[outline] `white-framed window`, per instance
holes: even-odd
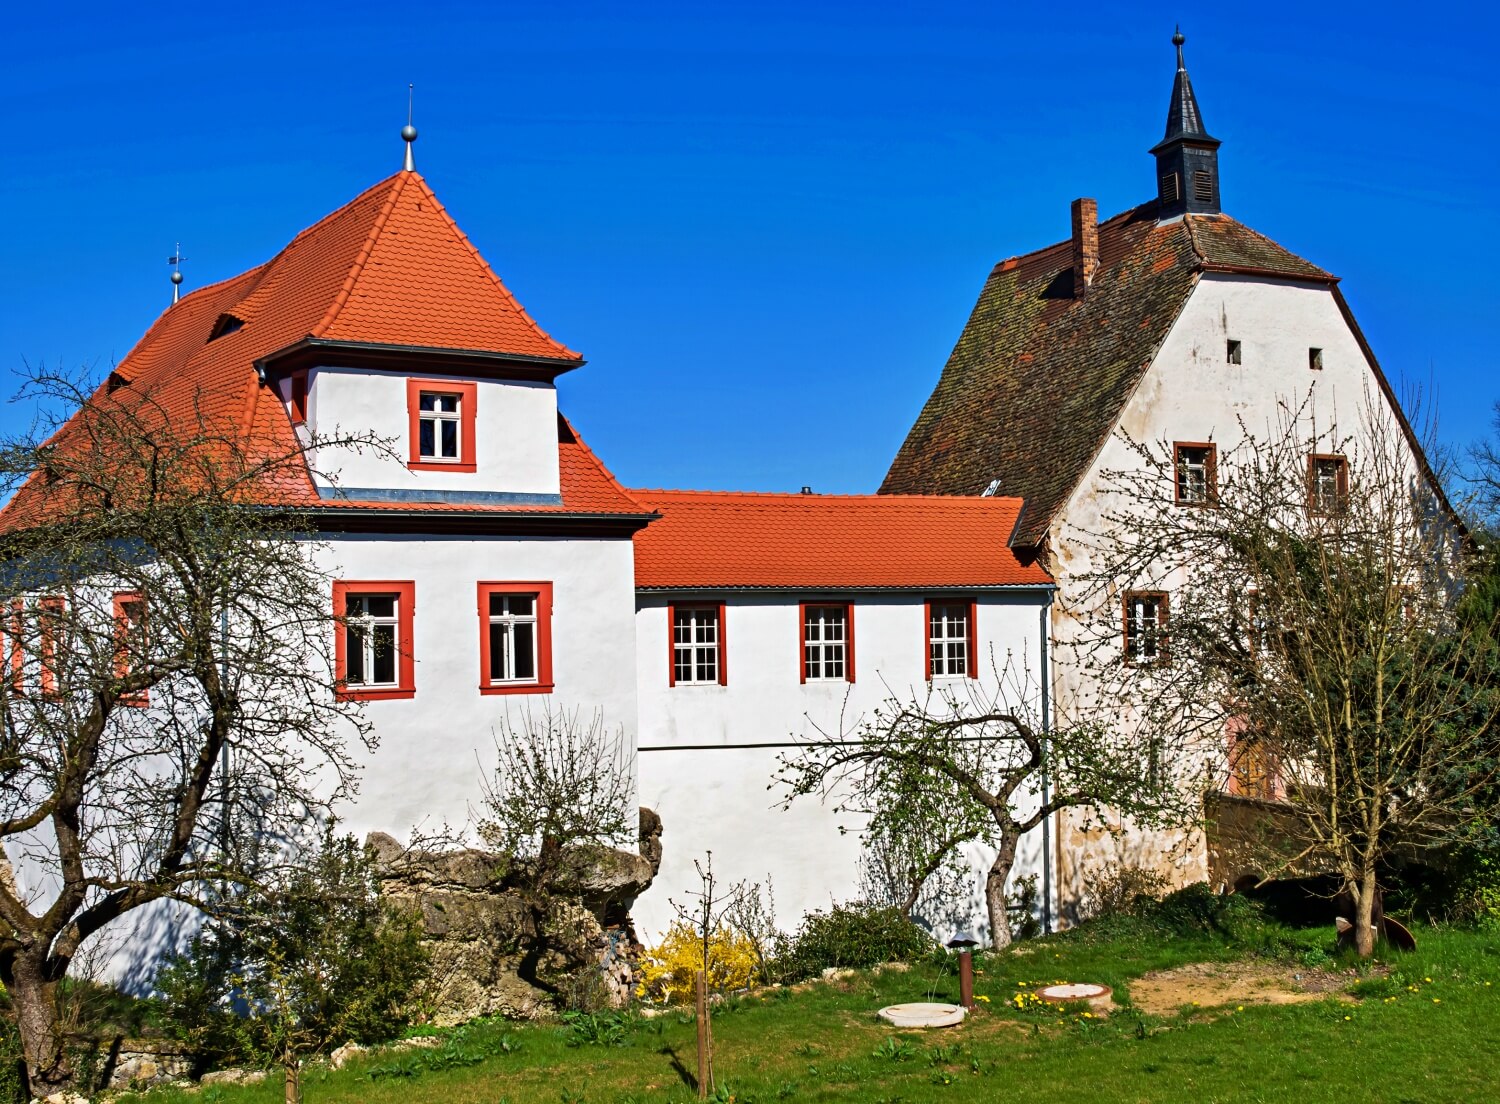
[[[345,661],[344,682],[347,686],[367,688],[399,686],[400,616],[400,597],[395,594],[352,594],[346,594],[345,623]]]
[[[674,685],[693,684],[716,684],[721,682],[722,672],[720,662],[722,637],[721,610],[717,605],[705,606],[673,606],[673,680]]]
[[[1128,592],[1124,599],[1124,649],[1126,663],[1138,666],[1147,666],[1165,663],[1167,658],[1167,642],[1168,596],[1161,592]]]
[[[969,657],[971,636],[970,625],[971,609],[969,603],[933,604],[929,605],[929,657],[931,677],[960,677],[969,675]]]
[[[1216,446],[1212,444],[1174,443],[1175,500],[1178,505],[1208,506],[1213,505],[1217,497],[1216,474]]]
[[[1309,459],[1308,513],[1315,515],[1331,516],[1341,513],[1348,505],[1349,485],[1347,459],[1340,455],[1326,454],[1313,454]]]
[[[465,458],[461,455],[462,425],[462,396],[450,391],[422,391],[419,396],[418,412],[419,456],[424,462],[460,462]]]
[[[805,604],[803,608],[803,681],[851,680],[849,657],[849,606],[842,604]]]
[[[538,596],[534,594],[510,593],[490,593],[488,597],[487,631],[488,635],[488,661],[487,680],[492,685],[510,683],[534,683],[538,681]]]

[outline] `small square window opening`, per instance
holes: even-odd
[[[1231,339],[1227,341],[1226,352],[1226,359],[1227,363],[1237,365],[1242,364],[1242,345],[1241,341]]]
[[[1323,349],[1314,347],[1309,349],[1309,370],[1323,370]]]

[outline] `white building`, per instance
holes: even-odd
[[[1373,404],[1400,428],[1416,478],[1452,516],[1417,440],[1333,276],[1230,217],[1220,208],[1219,141],[1208,134],[1183,62],[1181,34],[1165,136],[1151,151],[1156,161],[1156,198],[1099,223],[1093,199],[1073,201],[1071,238],[996,265],[929,399],[890,468],[882,492],[975,495],[995,486],[1026,501],[1010,545],[1045,566],[1055,577],[1053,695],[1059,711],[1093,698],[1099,689],[1066,646],[1098,612],[1089,606],[1091,556],[1082,537],[1099,531],[1125,507],[1106,475],[1145,468],[1130,442],[1171,447],[1176,477],[1162,481],[1162,509],[1192,509],[1211,504],[1219,451],[1230,451],[1247,430],[1265,435],[1289,410],[1299,412],[1306,435],[1334,426],[1356,442]],[[1202,837],[1085,831],[1068,813],[1057,817],[1056,881],[1063,913],[1076,903],[1086,869],[1112,861],[1163,869],[1179,882],[1204,878],[1208,862]],[[1124,638],[1133,623],[1167,617],[1170,595],[1126,593],[1114,615]],[[1317,452],[1308,456],[1309,494],[1338,493],[1347,457]],[[1220,782],[1232,794],[1257,782],[1232,770],[1226,746]]]
[[[711,849],[721,877],[773,880],[782,922],[858,891],[857,839],[841,834],[835,811],[804,798],[788,813],[771,808],[775,747],[819,733],[850,732],[887,697],[994,687],[993,662],[1039,665],[1050,580],[1040,567],[1024,565],[1005,543],[1022,508],[1018,499],[702,495],[624,490],[558,413],[555,378],[584,362],[536,326],[459,230],[421,176],[408,166],[310,227],[261,267],[186,295],[160,318],[116,370],[109,388],[128,387],[185,416],[194,409],[231,422],[275,456],[346,431],[380,435],[388,449],[319,445],[302,479],[275,488],[274,499],[313,518],[322,539],[333,612],[355,619],[334,632],[339,694],[361,702],[378,747],[362,755],[358,799],[340,811],[347,829],[405,834],[471,824],[494,765],[497,730],[542,710],[599,718],[635,751],[636,789],[665,822],[662,875],[637,907],[642,936],[652,940],[671,919],[668,898],[694,887],[693,858]],[[983,918],[976,873],[973,920]],[[1017,874],[1040,864],[1023,853]]]

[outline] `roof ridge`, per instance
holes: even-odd
[[[638,507],[645,509],[645,504],[636,499],[632,491],[626,488],[587,444],[568,418],[559,411],[557,417],[573,438],[573,442],[589,460],[591,460],[625,498]]]
[[[338,292],[321,319],[312,329],[309,336],[319,337],[333,324],[342,308],[347,303],[380,234],[399,196],[404,189],[406,177],[418,174],[402,172],[387,178],[382,183],[395,181],[375,219]],[[370,189],[338,210],[351,207],[374,190]],[[303,235],[299,235],[283,251],[288,250]]]
[[[900,493],[895,494],[867,493],[811,493],[776,491],[712,490],[666,488],[627,488],[632,495],[694,496],[724,498],[765,499],[782,499],[811,502],[850,501],[877,503],[883,505],[895,505],[908,501],[940,501],[956,503],[1017,503],[1022,501],[1021,496]]]
[[[410,175],[414,177],[422,190],[433,203],[438,214],[454,234],[457,240],[469,253],[520,317],[539,337],[570,355],[572,359],[581,360],[582,355],[554,338],[537,323],[515,297],[461,228],[447,211],[445,206],[420,174],[413,171]]]
[[[1070,244],[1071,238],[1064,238],[1032,250],[1005,258],[996,264],[995,269],[1002,269],[1018,266],[1021,262],[1055,249],[1066,247]],[[1143,210],[1156,204],[1157,200],[1150,200],[1121,211],[1099,222],[1098,227],[1101,233],[1106,228],[1117,222],[1125,220]]]

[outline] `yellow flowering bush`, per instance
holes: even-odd
[[[691,1000],[694,996],[694,977],[697,970],[706,968],[708,989],[723,992],[748,987],[754,983],[760,967],[752,939],[723,926],[709,937],[707,965],[703,960],[703,946],[697,931],[685,924],[679,923],[672,926],[657,947],[647,952],[642,963],[637,994],[647,1000],[668,1003]]]

